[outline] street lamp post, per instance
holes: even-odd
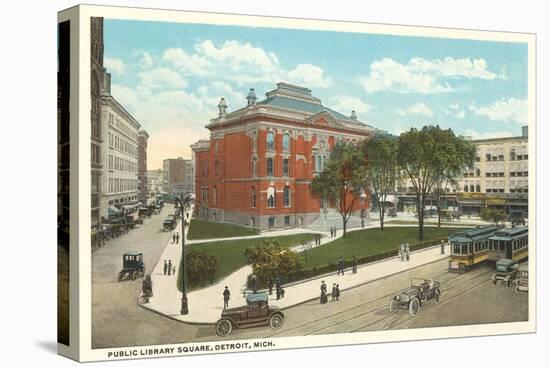
[[[180,314],[185,315],[189,313],[188,306],[188,301],[186,293],[186,272],[185,249],[185,220],[184,203],[186,204],[187,202],[187,198],[184,202],[183,197],[183,192],[181,198],[175,197],[175,199],[179,204],[181,215],[181,219],[182,233],[181,237],[182,239],[181,244],[182,242],[182,278],[181,283],[182,293]]]

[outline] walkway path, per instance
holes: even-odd
[[[230,307],[235,307],[247,304],[241,292],[245,285],[247,276],[252,270],[250,266],[243,267],[216,284],[188,293],[189,314],[180,316],[181,294],[176,285],[177,275],[168,276],[163,274],[163,268],[164,260],[170,260],[177,269],[181,256],[181,244],[172,244],[170,240],[163,254],[152,272],[153,290],[154,297],[150,298],[150,303],[141,306],[180,321],[195,323],[215,323],[220,317],[223,307],[223,294],[224,286],[228,286],[231,292]],[[339,284],[341,292],[368,282],[435,261],[443,259],[449,256],[449,248],[445,249],[446,254],[442,255],[438,247],[413,252],[409,262],[403,262],[396,257],[377,262],[359,266],[357,274],[352,274],[350,269],[346,269],[345,275],[338,277],[335,273],[327,274],[303,281],[284,286],[285,292],[285,298],[276,300],[274,295],[270,296],[269,304],[285,308],[290,307],[319,297],[321,280],[325,281],[330,292],[333,283]],[[335,239],[327,236],[322,239],[322,244],[328,243]],[[265,232],[266,238],[270,235],[282,235],[282,232]],[[175,231],[181,232],[181,221]],[[298,251],[300,246],[293,248]]]

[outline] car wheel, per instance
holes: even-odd
[[[389,306],[390,310],[390,312],[395,313],[398,311],[397,302],[395,299],[392,299]]]
[[[280,314],[274,314],[270,317],[269,324],[272,329],[278,329],[282,326],[283,322],[283,316]]]
[[[223,337],[228,335],[231,333],[232,329],[232,323],[230,320],[226,319],[220,319],[216,324],[216,334]]]
[[[135,271],[133,271],[131,275],[131,279],[134,280],[136,280],[137,276],[137,272]]]
[[[434,299],[436,304],[438,304],[439,303],[440,293],[438,290],[435,294],[435,295]]]
[[[420,308],[420,303],[418,299],[416,298],[412,300],[409,305],[409,313],[413,316],[415,316],[418,312],[419,306]]]

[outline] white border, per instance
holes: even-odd
[[[529,89],[528,96],[529,156],[529,215],[530,221],[529,252],[529,274],[536,274],[536,200],[536,126],[535,122],[536,102],[535,35],[531,34],[449,29],[346,22],[220,14],[148,9],[83,5],[79,7],[80,13],[80,59],[79,91],[80,103],[79,116],[81,126],[89,126],[90,92],[89,70],[90,66],[90,36],[89,17],[94,16],[111,18],[156,21],[251,26],[275,28],[325,30],[343,32],[370,33],[495,41],[524,42],[528,44]],[[380,331],[376,332],[281,338],[273,339],[277,349],[304,347],[359,344],[409,340],[416,340],[536,332],[536,292],[530,291],[529,296],[529,321],[525,322],[414,329],[414,334],[409,330]],[[79,356],[81,361],[106,360],[108,350],[128,350],[144,348],[140,347],[98,349],[90,350],[91,340],[91,256],[79,256],[80,341]],[[82,129],[79,134],[79,161],[81,165],[79,194],[84,198],[90,198],[90,172],[89,129]],[[81,200],[79,211],[79,248],[83,254],[89,254],[90,244],[90,200]],[[530,290],[536,290],[535,277],[530,277]],[[175,347],[194,343],[169,345]],[[213,342],[204,344],[216,345],[221,342]]]

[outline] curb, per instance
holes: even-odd
[[[368,280],[363,283],[358,284],[341,290],[342,293],[383,279],[389,278],[396,275],[419,268],[420,267],[431,264],[441,261],[447,261],[450,255],[440,259],[434,260],[406,269],[381,277]],[[152,311],[158,314],[176,321],[186,324],[194,325],[198,325],[209,326],[214,325],[217,323],[206,322],[202,322],[186,321],[175,318],[169,315],[164,314],[156,310],[147,307],[143,305],[138,303],[138,305],[147,310]],[[304,300],[292,305],[285,307],[281,307],[281,310],[289,309],[303,304],[319,298],[320,297],[315,297]],[[432,247],[416,251],[416,253],[427,250],[433,248]],[[306,281],[301,281],[298,283],[292,283],[295,284],[300,284]],[[364,264],[363,267],[375,263]],[[318,279],[316,278],[311,278],[308,280]],[[383,261],[388,259],[376,261],[378,262]]]

